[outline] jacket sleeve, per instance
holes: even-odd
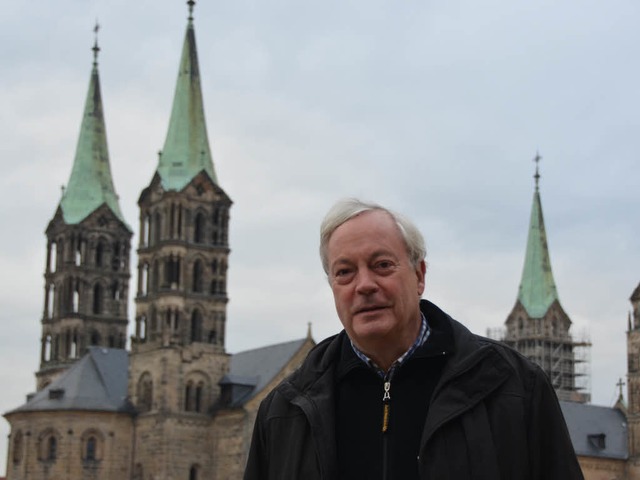
[[[246,468],[244,473],[243,480],[266,480],[268,477],[268,464],[266,442],[266,437],[264,429],[267,407],[267,403],[269,396],[260,405],[254,426],[252,437]]]
[[[529,423],[529,443],[532,473],[532,479],[539,480],[584,480],[572,443],[566,423],[555,392],[547,376],[540,368],[536,366],[533,375],[533,387],[529,409],[530,414]]]

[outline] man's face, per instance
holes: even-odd
[[[364,352],[370,356],[382,349],[403,351],[409,348],[417,336],[420,326],[419,300],[424,290],[425,264],[422,260],[418,266],[411,265],[404,240],[393,218],[384,211],[373,210],[362,213],[344,223],[333,232],[327,244],[327,253],[330,282],[338,315],[351,340]]]

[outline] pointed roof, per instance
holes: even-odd
[[[89,87],[73,166],[70,178],[61,200],[60,205],[64,220],[68,224],[75,224],[79,223],[104,204],[129,228],[122,214],[112,180],[106,136],[106,132],[97,61],[97,56],[99,49],[96,41],[93,48],[94,58]]]
[[[59,377],[46,387],[36,393],[28,399],[27,403],[9,413],[18,412],[62,410],[84,410],[117,412],[131,410],[127,399],[129,358],[126,350],[120,349],[97,347],[89,347],[88,353],[75,363]]]
[[[190,12],[182,53],[169,126],[164,146],[159,159],[158,172],[161,178],[163,188],[167,190],[180,190],[190,182],[197,174],[203,170],[209,175],[213,182],[217,183],[206,127],[193,20],[191,13],[193,2],[189,2]]]
[[[538,185],[539,179],[538,169],[536,166],[535,182],[536,182],[531,213],[529,231],[524,266],[518,295],[518,299],[532,318],[542,318],[554,301],[559,300],[552,272],[542,209]],[[537,156],[537,161],[541,157]]]

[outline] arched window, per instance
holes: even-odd
[[[45,361],[49,361],[52,360],[52,338],[50,334],[47,334],[44,340],[44,348],[43,357]]]
[[[55,461],[58,455],[58,434],[52,429],[46,429],[38,436],[38,459],[42,461],[49,462]]]
[[[112,268],[112,270],[116,271],[120,269],[121,265],[121,247],[119,243],[114,241],[113,246]]]
[[[205,216],[200,212],[196,214],[194,222],[194,234],[193,239],[194,243],[203,243],[204,239],[205,221]]]
[[[23,448],[24,450],[23,441],[23,433],[19,430],[13,435],[13,441],[12,460],[15,465],[21,463],[23,456]]]
[[[98,283],[94,286],[93,293],[93,310],[92,310],[94,314],[101,314],[103,311],[103,287]]]
[[[203,272],[202,263],[200,260],[196,260],[193,266],[192,292],[203,292],[202,282]]]
[[[82,460],[85,462],[97,462],[102,459],[103,453],[104,436],[98,429],[90,428],[81,434],[81,450]]]
[[[72,312],[74,313],[78,313],[79,309],[79,302],[80,298],[79,285],[76,285],[72,293]]]
[[[98,267],[102,267],[104,263],[105,249],[104,243],[101,239],[96,246],[95,257],[95,265]]]
[[[57,261],[58,251],[57,244],[54,240],[54,242],[51,242],[49,249],[49,260],[48,271],[53,272],[57,271]]]
[[[149,277],[149,265],[150,264],[146,263],[142,266],[141,273],[141,280],[140,284],[141,288],[141,295],[142,295],[146,296],[149,292],[149,284],[150,286]]]
[[[191,381],[190,380],[187,384],[185,388],[185,392],[184,407],[185,411],[191,411],[193,408],[192,404],[193,402],[193,385]]]
[[[70,350],[70,358],[78,358],[79,354],[78,335],[77,331],[73,331],[71,335]]]
[[[79,266],[80,266],[82,262],[81,245],[80,241],[78,239],[74,253],[74,265]]]
[[[111,286],[111,298],[114,300],[120,300],[120,289],[117,281],[114,281]]]
[[[191,342],[198,342],[202,341],[202,315],[199,310],[193,310],[191,318]]]
[[[46,308],[47,318],[52,318],[54,311],[55,288],[55,284],[50,284],[46,293]]]
[[[57,271],[59,266],[64,263],[64,242],[61,238],[56,244],[56,251],[55,256],[54,271]]]
[[[95,437],[91,436],[86,440],[85,451],[85,460],[89,461],[93,461],[97,460],[96,452],[97,448],[97,442]]]
[[[159,243],[162,237],[162,218],[159,212],[156,212],[155,216],[154,217],[154,223],[153,227],[154,231],[154,244],[155,244]]]
[[[147,336],[147,319],[146,315],[141,315],[138,319],[138,339],[143,341],[146,340]]]
[[[166,282],[167,286],[172,289],[176,289],[180,287],[181,265],[181,259],[172,255],[165,262],[165,274]]]
[[[204,390],[204,386],[203,382],[199,382],[195,389],[194,402],[194,411],[199,412],[201,412],[203,400]]]
[[[206,411],[209,399],[208,394],[208,389],[211,382],[209,377],[203,371],[194,371],[187,374],[186,379],[187,377],[184,393],[184,410],[190,412],[202,413]]]
[[[141,224],[141,229],[140,238],[142,246],[150,246],[150,217],[148,213],[143,215],[143,218]]]
[[[157,259],[155,259],[153,265],[153,269],[151,273],[151,287],[150,291],[153,293],[157,292],[159,288],[159,282],[160,276],[159,263]]]
[[[47,458],[49,460],[55,460],[57,457],[57,438],[53,435],[48,438],[47,445],[47,453],[48,451]]]
[[[190,469],[189,476],[189,480],[198,480],[199,478],[199,474],[198,476],[199,470],[199,466],[197,465],[192,465]]]
[[[145,372],[140,378],[138,382],[138,387],[137,391],[138,397],[138,407],[141,412],[145,412],[150,411],[152,407],[153,391],[153,384],[151,376],[148,372]]]

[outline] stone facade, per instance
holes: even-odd
[[[634,465],[638,465],[638,469],[640,472],[640,283],[632,294],[630,298],[632,309],[629,316],[627,336],[627,352],[628,362],[627,379],[628,399],[627,416],[629,427],[629,447],[631,460]],[[636,477],[640,478],[640,474]]]
[[[99,412],[62,411],[36,413],[32,412],[13,415],[11,419],[11,430],[7,471],[7,479],[121,479],[130,478],[129,474],[133,452],[131,448],[132,428],[131,417],[127,415]]]

